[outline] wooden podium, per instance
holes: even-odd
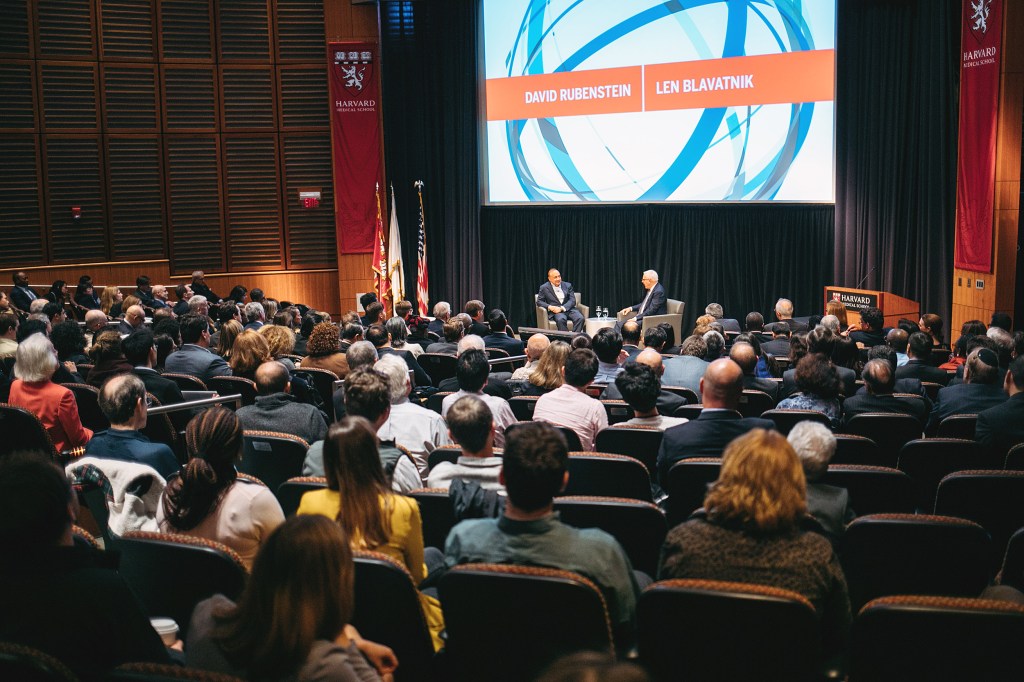
[[[824,293],[823,313],[826,305],[832,300],[840,300],[847,307],[847,320],[848,324],[860,323],[860,311],[868,307],[876,307],[882,310],[886,327],[895,327],[900,318],[912,319],[916,323],[920,317],[920,304],[915,301],[899,296],[890,292],[857,289],[838,286],[825,286]]]

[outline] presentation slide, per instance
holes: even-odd
[[[610,202],[834,201],[835,0],[482,0],[483,44],[485,201],[489,203]]]

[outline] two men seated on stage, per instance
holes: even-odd
[[[537,305],[547,310],[549,320],[553,320],[560,331],[567,331],[569,321],[573,326],[572,331],[579,332],[583,330],[585,320],[577,308],[575,297],[571,283],[563,282],[559,270],[552,268],[547,273],[548,281],[540,287],[537,299]],[[640,323],[645,315],[659,315],[667,313],[667,297],[664,289],[660,284],[657,272],[649,270],[643,273],[642,283],[647,293],[639,303],[619,310],[619,315],[628,315],[635,312],[635,322]]]

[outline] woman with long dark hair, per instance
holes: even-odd
[[[49,291],[44,296],[45,299],[51,302],[56,303],[63,307],[68,301],[67,283],[63,280],[56,280],[53,283]]]
[[[243,441],[241,424],[233,411],[220,407],[214,407],[199,414],[188,423],[185,435],[186,448],[189,459],[179,475],[168,482],[157,512],[157,521],[162,531],[184,534],[220,542],[235,550],[247,566],[251,566],[261,544],[284,520],[283,512],[276,498],[268,488],[238,477],[235,465],[241,458]]]
[[[383,679],[360,651],[365,651],[389,677],[397,662],[391,649],[363,641],[349,624],[354,608],[354,568],[349,540],[340,526],[321,517],[293,517],[272,533],[257,555],[251,574],[237,605],[220,594],[199,603],[192,615],[186,648],[187,666],[257,680],[369,682]]]

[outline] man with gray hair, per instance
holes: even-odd
[[[427,460],[429,453],[436,448],[450,443],[447,426],[442,417],[436,412],[414,404],[408,399],[412,389],[408,367],[401,358],[392,354],[388,354],[381,357],[373,367],[387,377],[391,411],[389,418],[378,430],[378,437],[383,441],[392,441],[410,451],[421,478],[425,478],[428,469]]]
[[[940,388],[925,431],[928,436],[935,436],[942,419],[959,414],[975,414],[1005,402],[1009,397],[1002,384],[1003,373],[1000,369],[997,354],[989,348],[980,347],[974,349],[968,356],[964,366],[964,381],[960,383]]]
[[[264,307],[258,302],[250,302],[244,306],[244,313],[247,319],[247,323],[243,329],[257,331],[265,324],[266,314]]]
[[[188,301],[189,312],[192,314],[198,315],[209,318],[209,300],[204,296],[196,294],[192,296]]]
[[[794,306],[791,300],[784,298],[779,298],[775,305],[774,310],[778,322],[785,322],[788,326],[789,332],[803,332],[808,330],[808,326],[806,322],[801,322],[793,319]],[[775,322],[771,324],[765,325],[764,331],[774,331]]]
[[[648,270],[643,273],[642,284],[646,293],[640,302],[632,306],[624,308],[618,312],[619,316],[625,316],[635,313],[635,320],[640,324],[646,315],[661,315],[667,313],[667,300],[665,291],[659,280],[658,272],[652,270]],[[622,321],[617,325],[621,328]]]
[[[439,301],[434,305],[433,310],[434,319],[428,325],[427,331],[436,334],[439,338],[443,335],[442,331],[444,324],[451,318],[451,306],[449,302],[443,301]]]
[[[704,313],[713,317],[716,321],[722,325],[724,331],[740,333],[741,329],[738,320],[724,317],[724,310],[721,304],[714,302],[707,305]]]
[[[855,415],[876,412],[912,415],[924,424],[927,414],[927,407],[923,400],[899,398],[893,394],[896,380],[893,365],[885,359],[876,358],[868,361],[862,374],[866,387],[866,391],[847,398],[843,404],[844,421],[846,425]]]
[[[806,477],[808,510],[822,526],[830,540],[835,544],[841,536],[846,527],[856,516],[850,505],[848,491],[844,488],[829,485],[819,482],[827,471],[829,463],[835,452],[837,445],[837,440],[830,430],[822,424],[808,420],[797,423],[789,433],[788,440],[800,459]]]
[[[355,369],[365,367],[372,368],[379,358],[375,347],[368,340],[354,342],[348,349],[346,356],[350,372]],[[335,412],[335,420],[339,421],[347,414],[344,385],[335,391],[332,398]]]
[[[716,330],[711,330],[704,333],[702,337],[707,347],[705,358],[709,363],[721,357],[726,345],[724,336]]]
[[[513,396],[507,382],[511,375],[507,372],[489,374],[487,385],[483,388],[486,394],[508,400]],[[468,350],[472,349],[485,351],[485,343],[482,337],[474,334],[467,334],[458,343],[456,349],[457,356]],[[456,392],[460,389],[457,377],[451,377],[441,381],[438,386],[438,392]]]
[[[152,467],[165,479],[179,471],[180,466],[172,450],[165,443],[153,443],[140,431],[147,424],[148,410],[146,390],[143,381],[133,374],[119,374],[111,377],[101,387],[98,399],[100,409],[112,425],[108,430],[94,434],[86,447],[85,456],[139,463]]]
[[[209,301],[215,303],[219,303],[222,299],[217,295],[206,285],[204,271],[198,270],[192,273],[191,289],[196,296],[203,296]]]
[[[522,381],[528,379],[535,369],[541,357],[550,344],[550,340],[545,334],[535,334],[530,336],[527,342],[525,352],[529,361],[523,367],[516,369],[511,378],[514,381]]]

